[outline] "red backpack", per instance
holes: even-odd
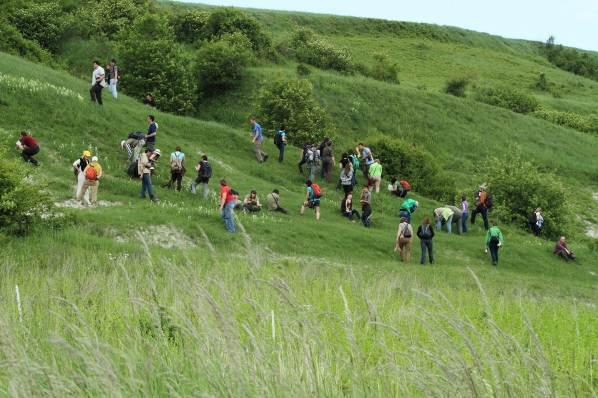
[[[409,183],[405,180],[400,180],[400,185],[406,190],[411,190],[411,187]]]
[[[97,180],[97,172],[96,168],[90,165],[87,166],[85,170],[85,176],[87,180],[93,181]]]
[[[321,189],[319,185],[315,183],[314,182],[311,186],[313,191],[314,197],[316,199],[318,199],[323,195]]]

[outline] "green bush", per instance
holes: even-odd
[[[575,129],[579,131],[593,133],[598,133],[598,118],[585,116],[576,113],[551,110],[540,108],[533,113],[532,115],[538,118],[543,119],[555,124]]]
[[[311,70],[307,65],[303,64],[298,64],[296,68],[296,73],[301,77],[309,76],[311,74]]]
[[[165,20],[155,15],[147,14],[137,21],[130,35],[120,46],[120,65],[126,65],[126,73],[121,77],[122,86],[127,94],[139,98],[150,92],[154,95],[158,109],[183,114],[192,109],[194,92],[196,91],[192,85],[188,68],[190,61],[184,57],[182,50],[174,41],[174,36],[172,32],[166,25]]]
[[[30,3],[23,7],[18,9],[9,16],[10,20],[26,39],[37,42],[40,46],[53,52],[57,51],[60,45],[65,26],[62,16],[62,10],[60,6],[57,2],[45,2],[43,3]]]
[[[24,38],[17,28],[0,19],[0,51],[26,58],[32,61],[52,64],[53,62],[51,54],[46,50],[42,48],[38,43]]]
[[[251,43],[251,46],[254,51],[264,54],[268,53],[272,45],[270,38],[263,32],[259,23],[256,19],[239,10],[232,8],[220,8],[210,13],[206,23],[205,32],[208,39],[215,40],[231,34],[240,33],[247,37]]]
[[[11,160],[7,159],[6,152],[0,148],[0,229],[9,234],[23,235],[31,231],[34,226],[42,221],[42,216],[50,211],[52,204],[47,195],[38,189],[38,186],[32,173],[32,166],[19,160]]]
[[[554,175],[542,172],[533,164],[518,157],[504,159],[491,159],[487,164],[488,180],[488,192],[492,194],[494,205],[493,216],[524,229],[529,229],[528,222],[529,217],[533,210],[538,207],[542,208],[545,221],[544,234],[551,239],[566,233],[569,210],[566,205],[567,199],[563,188]]]
[[[313,88],[310,82],[304,79],[295,79],[291,80],[276,80],[268,84],[263,88],[259,98],[259,116],[264,126],[270,130],[277,130],[283,123],[287,128],[289,142],[300,145],[307,142],[313,143],[321,141],[325,135],[330,136],[333,129],[329,118],[324,109],[319,105],[314,96]]]
[[[507,109],[508,109],[514,112],[526,114],[532,112],[538,109],[539,104],[535,97],[526,94],[517,90],[505,87],[485,87],[476,89],[475,98],[477,101]]]
[[[290,45],[297,60],[314,66],[323,69],[329,69],[351,74],[355,68],[352,55],[347,48],[338,48],[324,40],[316,36],[314,32],[308,29],[299,29],[293,35]]]
[[[244,69],[249,63],[252,57],[251,49],[251,44],[247,38],[241,33],[236,33],[231,35],[225,36],[222,39],[204,44],[198,52],[196,72],[198,77],[200,91],[207,95],[221,92],[225,90],[236,86],[240,83]]]
[[[171,23],[173,27],[176,40],[180,42],[192,43],[205,38],[208,19],[210,15],[208,12],[192,10],[180,14],[174,15],[171,20]]]
[[[466,97],[466,89],[469,83],[469,80],[465,78],[455,78],[447,81],[444,91],[446,93],[458,97]]]
[[[367,74],[369,76],[377,80],[395,84],[399,84],[400,82],[398,76],[399,69],[398,64],[391,61],[387,54],[382,52],[379,52],[373,55],[374,63]]]
[[[428,151],[421,147],[400,139],[383,138],[371,143],[370,146],[375,156],[384,166],[384,172],[386,176],[396,176],[402,179],[406,179],[412,186],[415,191],[438,200],[447,201],[451,201],[455,197],[456,191],[454,180],[443,172],[435,159]]]

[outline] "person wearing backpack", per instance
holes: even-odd
[[[353,171],[351,163],[347,163],[341,172],[340,179],[340,184],[342,187],[345,195],[346,195],[353,190],[354,171]]]
[[[307,165],[309,172],[308,180],[314,180],[319,168],[320,170],[321,162],[320,151],[314,144],[308,148],[307,153]]]
[[[306,191],[306,197],[304,202],[300,210],[300,214],[303,215],[306,207],[308,207],[311,209],[315,209],[316,216],[316,220],[320,220],[320,201],[322,194],[321,190],[318,184],[314,183],[309,179],[305,181]]]
[[[471,224],[474,225],[477,213],[482,215],[484,226],[486,232],[489,228],[488,219],[488,210],[491,205],[489,206],[488,195],[486,191],[486,185],[482,184],[479,189],[475,196],[475,208],[471,214]]]
[[[327,182],[331,182],[331,174],[335,164],[335,160],[333,150],[333,143],[330,139],[326,144],[324,148],[321,153],[322,157],[322,172],[323,176]]]
[[[212,175],[212,170],[211,166],[208,161],[208,157],[205,155],[203,155],[201,160],[195,168],[198,174],[196,179],[192,182],[191,189],[192,194],[196,194],[196,189],[197,185],[201,184],[203,188],[203,198],[206,199],[208,198],[209,190],[208,184],[210,179]]]
[[[154,194],[151,178],[151,173],[153,166],[153,161],[149,158],[153,151],[149,148],[146,148],[144,152],[140,157],[138,164],[138,174],[142,182],[141,192],[140,197],[145,200],[146,192],[149,196],[152,202],[158,202],[158,200]]]
[[[498,256],[499,250],[503,244],[503,235],[501,231],[497,225],[497,221],[493,221],[493,226],[487,231],[486,238],[486,244],[487,248],[490,252],[493,266],[498,266]]]
[[[270,194],[268,194],[266,198],[267,202],[267,206],[270,212],[271,211],[276,212],[280,212],[284,214],[288,214],[288,211],[280,206],[280,196],[279,191],[278,189],[274,189]]]
[[[171,177],[169,181],[166,185],[168,188],[172,188],[176,184],[176,190],[180,193],[182,185],[182,180],[185,173],[185,155],[182,151],[181,147],[177,146],[175,149],[175,152],[171,153],[170,157],[170,161]]]
[[[97,194],[98,190],[99,180],[102,176],[102,168],[98,162],[98,158],[94,156],[89,164],[88,163],[83,172],[85,179],[83,186],[81,190],[77,196],[77,200],[83,203],[84,196],[89,189],[90,195],[90,201],[84,201],[88,204],[95,205],[97,202]]]
[[[398,251],[402,262],[409,262],[411,258],[411,252],[413,231],[412,227],[408,221],[405,217],[401,217],[400,222],[397,233],[395,248],[395,252]]]
[[[232,233],[236,232],[236,228],[234,219],[234,215],[233,211],[237,203],[237,197],[234,192],[228,184],[225,179],[220,179],[220,207],[221,217],[225,223],[225,227],[228,232]]]
[[[371,196],[370,188],[366,186],[362,189],[362,193],[360,199],[360,203],[362,207],[362,213],[361,218],[363,225],[368,229],[371,225],[372,219]]]
[[[307,163],[308,159],[308,151],[311,146],[311,144],[309,143],[305,143],[302,148],[302,151],[299,163],[298,164],[299,173],[303,176],[303,165]]]
[[[349,218],[353,222],[355,222],[354,217],[361,219],[359,212],[353,208],[353,196],[352,191],[349,191],[344,197],[342,201],[341,200],[341,205],[340,209],[343,216]]]
[[[281,164],[284,160],[284,156],[285,150],[287,143],[287,139],[286,126],[282,125],[277,133],[275,134],[274,139],[274,143],[277,147],[279,151],[279,156],[278,160]]]
[[[252,141],[254,145],[254,149],[257,161],[260,163],[264,162],[268,159],[268,155],[264,152],[262,148],[263,136],[261,124],[257,123],[255,116],[250,119],[251,130],[252,132]]]
[[[406,218],[408,223],[410,223],[411,219],[411,215],[416,211],[419,204],[418,202],[413,199],[409,198],[409,199],[404,200],[400,207],[399,216],[400,217],[402,217]]]
[[[86,179],[85,178],[84,171],[88,165],[90,161],[92,155],[89,150],[84,150],[81,157],[75,161],[72,165],[73,166],[73,170],[76,180],[75,198],[78,198],[80,193],[82,190]],[[89,193],[86,198],[87,202],[89,198]]]
[[[417,235],[420,240],[421,248],[421,258],[420,263],[425,266],[426,258],[426,251],[428,252],[429,262],[431,264],[433,264],[433,246],[432,241],[434,237],[434,230],[431,224],[429,217],[424,217],[422,224],[418,228]]]
[[[451,234],[452,230],[452,223],[453,219],[454,211],[448,207],[444,206],[446,207],[436,208],[433,213],[436,221],[436,229],[440,232],[443,224],[443,222],[446,227],[448,233]]]

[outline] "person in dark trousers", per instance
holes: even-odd
[[[426,260],[426,251],[428,252],[429,262],[431,265],[434,262],[433,257],[433,246],[432,241],[434,237],[434,230],[431,224],[429,217],[424,217],[422,224],[418,228],[417,235],[420,240],[421,248],[421,258],[420,263],[425,266]]]
[[[333,150],[333,145],[332,141],[328,141],[328,142],[321,153],[322,161],[322,165],[323,175],[327,183],[331,182],[331,178],[333,167],[334,169],[335,161]]]
[[[347,163],[341,172],[339,182],[343,189],[345,195],[346,195],[353,190],[354,172],[351,163]]]
[[[319,150],[320,156],[321,157],[323,157],[324,150],[328,144],[329,142],[330,144],[331,140],[329,137],[325,137],[318,147],[317,150]],[[320,177],[323,178],[325,177],[325,171],[324,167],[321,167],[320,170]]]
[[[95,60],[93,63],[93,70],[92,75],[91,86],[90,91],[91,101],[99,105],[103,105],[102,98],[102,89],[106,86],[105,77],[105,70],[100,66],[99,61]]]
[[[355,223],[354,217],[360,220],[361,216],[357,210],[353,209],[353,196],[352,191],[349,191],[344,197],[341,203],[341,212],[343,216],[348,218]]]
[[[536,208],[532,214],[531,214],[529,222],[532,230],[535,236],[538,237],[542,234],[541,233],[544,223],[544,218],[542,214],[542,209],[540,208]]]
[[[267,202],[267,206],[270,212],[271,211],[276,212],[280,212],[284,214],[288,214],[288,211],[280,206],[280,196],[279,191],[278,189],[274,189],[270,194],[268,194],[266,198]]]
[[[503,242],[503,235],[501,231],[498,227],[496,221],[493,221],[493,226],[487,231],[486,238],[486,243],[487,247],[490,252],[492,261],[492,265],[497,266],[498,264],[498,256],[499,250],[502,246]]]
[[[158,125],[155,121],[155,117],[152,115],[148,115],[147,120],[148,124],[148,128],[147,133],[145,137],[145,144],[146,148],[153,150],[155,147]]]
[[[185,155],[182,151],[181,147],[177,146],[175,149],[175,152],[171,153],[170,160],[171,173],[171,177],[169,181],[166,185],[169,189],[176,185],[176,190],[180,193],[182,186],[182,180],[186,170],[185,167]]]
[[[26,132],[22,130],[21,135],[19,140],[22,158],[26,162],[32,163],[33,165],[38,166],[39,164],[37,160],[33,157],[41,150],[36,140],[30,135]]]
[[[364,226],[369,228],[371,225],[371,217],[372,213],[371,202],[371,193],[366,185],[362,191],[360,202],[362,206],[362,212],[361,219]]]
[[[461,210],[462,214],[461,219],[461,225],[462,233],[467,233],[467,221],[469,213],[469,204],[467,200],[465,195],[462,195],[461,200]]]
[[[197,185],[202,185],[203,189],[203,198],[206,199],[208,198],[209,190],[208,184],[210,179],[212,175],[212,170],[211,166],[208,161],[208,157],[205,155],[203,155],[201,160],[195,168],[197,172],[197,177],[192,183],[191,188],[191,192],[196,195],[196,189]]]
[[[276,139],[275,142],[279,150],[279,155],[278,160],[281,164],[284,160],[284,156],[285,150],[287,143],[287,139],[286,126],[282,125],[277,133]]]
[[[556,243],[554,248],[553,253],[557,255],[566,261],[572,260],[576,260],[576,256],[574,254],[569,248],[567,244],[566,239],[563,235]]]
[[[482,216],[485,230],[489,230],[488,217],[488,206],[487,202],[488,198],[488,195],[486,191],[486,187],[483,183],[480,187],[475,199],[475,208],[471,214],[471,225],[475,224],[476,215],[479,214]]]

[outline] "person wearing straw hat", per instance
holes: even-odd
[[[83,172],[85,181],[81,190],[78,194],[77,200],[82,201],[85,195],[89,192],[89,200],[86,199],[84,203],[95,205],[97,202],[97,197],[99,182],[99,180],[102,176],[102,168],[98,161],[98,156],[93,156],[90,163],[87,166]]]
[[[88,165],[90,161],[92,155],[89,150],[84,150],[81,157],[75,161],[72,165],[74,174],[76,179],[75,198],[78,198],[81,191],[85,182],[85,178],[84,171]],[[85,201],[89,202],[89,193],[85,197]]]

